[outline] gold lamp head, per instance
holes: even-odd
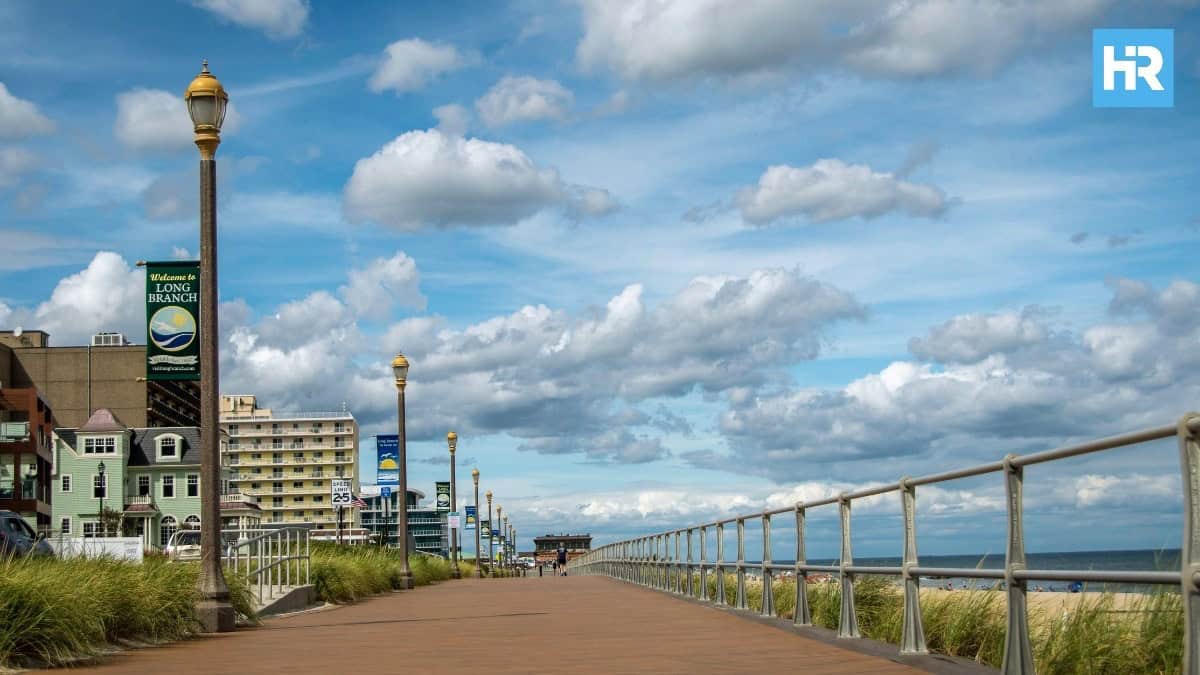
[[[478,469],[474,468],[471,473],[473,481],[476,486],[478,485],[480,473]]]
[[[485,494],[486,498],[490,505],[493,497],[493,495],[492,491],[488,490]]]
[[[227,112],[228,95],[219,81],[209,70],[206,59],[202,64],[202,70],[187,87],[184,94],[185,101],[189,115],[194,125],[195,141],[205,159],[211,159],[220,140],[220,131]]]
[[[391,364],[397,389],[403,390],[406,384],[407,375],[409,368],[409,362],[403,354],[398,353],[393,360]]]
[[[450,431],[447,435],[447,441],[450,453],[454,454],[456,450],[457,440],[458,437],[455,431]]]

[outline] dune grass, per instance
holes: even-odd
[[[1138,597],[1118,609],[1111,594],[1096,594],[1085,598],[1069,612],[1050,613],[1036,609],[1030,610],[1029,623],[1037,673],[1044,675],[1151,675],[1180,673],[1182,660],[1183,638],[1183,601],[1178,593],[1166,590]],[[921,612],[927,647],[933,652],[962,657],[997,668],[1002,664],[1006,624],[1005,596],[1003,592],[982,588],[937,594],[922,593]],[[854,582],[856,617],[863,637],[899,645],[903,620],[903,596],[891,578],[860,575]],[[836,630],[841,610],[841,584],[811,584],[806,587],[813,625]],[[790,579],[778,579],[772,585],[776,616],[792,620],[796,604],[796,583]],[[752,578],[746,582],[747,605],[752,612],[762,611],[762,581]],[[736,577],[728,571],[724,576],[726,602],[733,606],[736,596]],[[709,573],[702,593],[711,600],[716,598],[716,575]],[[693,584],[699,589],[699,575],[693,574]]]
[[[372,546],[344,546],[322,542],[311,545],[311,579],[320,600],[336,603],[351,603],[370,596],[400,588],[400,556],[394,549]],[[415,587],[451,579],[451,564],[448,560],[422,555],[410,555],[409,565]],[[475,575],[474,565],[460,561],[460,573],[464,578]]]
[[[155,642],[179,639],[196,631],[197,625],[193,609],[198,597],[199,564],[171,564],[153,557],[140,564],[105,558],[60,560],[56,559],[0,557],[0,667],[15,667],[24,663],[56,665],[98,654],[111,645],[127,641]],[[253,604],[244,580],[233,575],[228,579],[235,610],[243,621],[254,622]]]
[[[186,638],[199,628],[193,608],[198,600],[199,563],[169,563],[163,556],[147,555],[141,564],[106,558],[37,558],[0,556],[0,669],[34,666],[57,666],[100,655],[125,642],[162,642]],[[369,547],[316,543],[312,545],[311,574],[320,599],[345,604],[399,587],[399,556],[392,550]],[[239,621],[244,624],[257,623],[250,584],[244,576],[227,570],[226,580]],[[424,585],[450,578],[450,562],[420,555],[409,558],[416,585]],[[463,577],[476,574],[473,564],[460,565]]]

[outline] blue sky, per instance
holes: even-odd
[[[601,540],[741,512],[1172,420],[1197,405],[1200,298],[1193,249],[1200,229],[1197,102],[1200,15],[1195,2],[915,0],[889,12],[887,2],[753,0],[461,3],[355,3],[353,8],[301,0],[199,0],[193,2],[0,6],[0,251],[0,326],[48,329],[54,344],[78,344],[100,329],[142,335],[141,275],[133,261],[196,255],[196,156],[180,95],[206,57],[233,101],[219,153],[223,391],[252,394],[274,409],[333,409],[346,402],[362,423],[364,456],[396,423],[387,363],[398,349],[413,359],[408,412],[414,485],[431,493],[450,427],[522,534],[588,529]],[[1030,550],[1177,546],[1180,500],[1176,451],[1166,443],[1041,470],[1030,500],[1040,508]],[[1175,108],[1163,110],[1091,107],[1091,29],[1104,27],[1175,28]],[[939,520],[923,552],[998,552],[999,477],[919,494]],[[866,507],[856,542],[863,554],[899,553],[895,499]]]

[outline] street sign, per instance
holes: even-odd
[[[331,504],[335,507],[349,507],[352,502],[351,483],[351,479],[335,479],[331,480],[332,489]]]
[[[461,518],[459,512],[449,512],[447,518],[447,526],[452,529],[461,529]]]
[[[386,486],[381,488],[381,496],[386,499],[390,499],[392,492],[391,487]]]

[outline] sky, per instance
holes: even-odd
[[[397,428],[390,360],[400,350],[412,361],[406,400],[412,485],[432,495],[434,481],[447,479],[445,432],[458,432],[460,495],[468,496],[472,466],[517,528],[522,547],[545,532],[591,532],[598,543],[773,507],[1173,421],[1200,406],[1200,286],[1196,275],[1200,2],[1094,0],[607,0],[426,3],[199,0],[0,5],[0,329],[46,329],[55,345],[84,344],[92,333],[114,329],[144,343],[143,260],[195,259],[198,248],[198,159],[181,95],[205,58],[231,96],[218,161],[221,392],[258,395],[260,405],[280,410],[351,410],[361,425],[361,481],[372,483],[374,436]],[[1176,548],[1182,536],[1178,446],[1166,441],[1027,470],[1028,550]],[[1093,108],[1090,96],[1093,28],[1174,28],[1175,107],[1166,109]],[[924,553],[1003,553],[1003,478],[994,475],[918,489],[918,536]],[[854,505],[854,542],[857,555],[900,555],[900,500],[894,493]],[[810,558],[836,556],[837,523],[830,507],[810,513]],[[788,558],[792,529],[782,521],[773,535],[776,559]]]

